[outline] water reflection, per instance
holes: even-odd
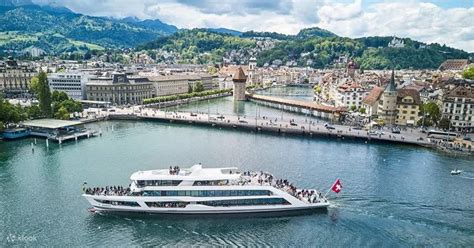
[[[237,114],[237,115],[241,116],[246,114],[245,107],[246,106],[245,102],[241,101],[235,101],[233,105],[234,106],[233,113]]]
[[[232,217],[225,216],[197,217],[193,216],[185,217],[180,217],[157,215],[104,214],[91,216],[87,218],[87,222],[88,236],[94,239],[93,244],[99,241],[108,241],[110,236],[116,237],[120,235],[121,240],[120,244],[129,245],[139,244],[143,245],[150,244],[161,246],[162,245],[188,245],[199,246],[203,245],[208,246],[239,246],[244,245],[249,246],[268,246],[272,245],[275,238],[287,237],[289,241],[302,235],[302,233],[291,238],[291,236],[298,224],[304,219],[316,222],[326,222],[328,217],[324,214],[316,214],[303,216],[258,218],[250,217],[241,218],[236,216]],[[112,234],[110,230],[114,230]]]

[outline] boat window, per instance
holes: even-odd
[[[261,205],[289,205],[290,203],[284,199],[282,198],[262,198],[260,199],[247,199],[227,200],[205,201],[197,202],[197,204],[200,204],[210,206],[218,207],[218,206],[222,207],[237,206]]]
[[[193,186],[219,186],[228,185],[229,181],[227,180],[208,180],[204,181],[195,181],[193,184]]]
[[[156,191],[147,190],[143,192],[143,196],[181,196],[204,197],[217,197],[240,196],[257,196],[268,195],[268,196],[272,195],[272,192],[268,190],[190,190]]]
[[[153,186],[175,186],[179,185],[182,181],[183,180],[139,180],[137,181],[137,185],[138,187]]]
[[[182,208],[186,207],[189,203],[190,202],[146,202],[147,206],[151,208]]]
[[[125,201],[117,201],[101,200],[95,199],[95,201],[105,204],[116,205],[121,206],[125,206],[140,207],[140,206],[137,202]]]

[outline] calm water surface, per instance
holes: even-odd
[[[472,158],[449,156],[423,148],[408,146],[386,145],[324,139],[312,139],[261,134],[238,131],[151,122],[115,121],[91,124],[92,128],[104,130],[103,136],[60,145],[51,143],[48,150],[43,139],[38,141],[33,154],[31,150],[32,139],[0,143],[0,242],[1,246],[58,246],[165,246],[254,246],[305,247],[326,246],[337,247],[360,246],[472,246],[474,242],[474,164]],[[288,179],[301,187],[327,190],[336,178],[340,178],[344,186],[342,193],[329,195],[334,204],[327,213],[319,213],[307,216],[264,218],[168,218],[138,215],[94,215],[87,212],[88,204],[81,196],[81,185],[85,180],[91,185],[128,185],[130,174],[138,170],[167,168],[171,165],[190,166],[198,161],[209,167],[237,166],[244,170],[263,170],[272,172],[276,177]],[[239,110],[226,98],[215,100],[221,110],[236,114]],[[451,176],[450,171],[453,167],[466,171],[460,176]],[[245,111],[255,111],[253,103],[243,103]],[[279,115],[278,111],[261,108],[263,113]]]

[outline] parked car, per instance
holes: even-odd
[[[395,134],[400,134],[400,129],[398,128],[393,128],[392,127],[391,132]]]
[[[328,129],[334,129],[336,128],[332,126],[327,123],[325,123],[324,126]]]
[[[290,125],[293,126],[298,126],[298,124],[294,122],[290,122]]]
[[[244,120],[239,120],[239,123],[242,123],[247,124],[248,122]]]

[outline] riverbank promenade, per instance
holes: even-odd
[[[409,129],[398,134],[391,133],[390,130],[382,130],[375,132],[369,132],[365,130],[354,129],[354,127],[341,125],[330,125],[324,121],[305,117],[291,119],[287,118],[283,119],[274,117],[241,115],[243,116],[206,113],[165,111],[156,109],[139,107],[132,107],[130,108],[118,108],[111,112],[102,111],[98,110],[95,117],[104,119],[135,120],[151,120],[165,122],[226,128],[245,130],[249,130],[253,132],[260,132],[275,133],[283,135],[299,135],[311,137],[329,137],[343,139],[353,139],[378,142],[376,141],[416,145],[428,147],[432,147],[433,145],[426,136],[427,135],[414,129]],[[331,126],[328,129],[327,125]]]

